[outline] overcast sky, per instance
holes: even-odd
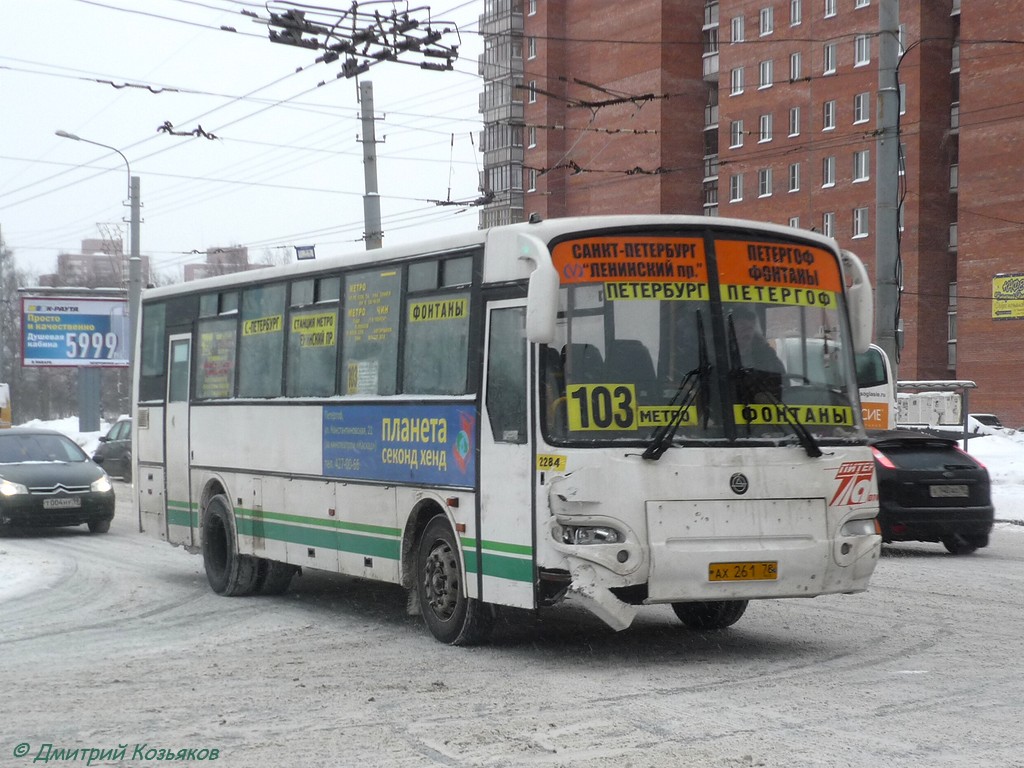
[[[78,252],[82,239],[120,234],[128,250],[128,170],[123,159],[111,150],[55,136],[57,129],[121,150],[141,184],[141,253],[151,257],[156,268],[180,276],[183,263],[204,259],[206,248],[245,244],[254,260],[269,253],[294,255],[294,246],[316,245],[317,257],[362,249],[364,181],[357,82],[372,81],[378,144],[378,176],[385,245],[476,228],[478,208],[432,203],[475,199],[480,168],[477,57],[482,49],[477,22],[483,0],[446,0],[426,7],[411,3],[410,15],[438,30],[458,28],[442,37],[439,44],[460,47],[453,71],[427,71],[404,63],[381,62],[358,78],[337,78],[342,62],[315,63],[321,52],[269,42],[268,27],[241,13],[248,10],[263,19],[296,6],[223,0],[0,0],[0,235],[23,267],[39,274],[54,270],[58,252]],[[362,1],[360,11],[405,12],[406,4]],[[407,52],[401,58],[416,65],[424,58]],[[336,3],[339,19],[352,3]],[[169,122],[178,136],[157,129]]]

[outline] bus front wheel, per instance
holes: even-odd
[[[736,623],[743,616],[748,604],[747,600],[727,601],[689,602],[672,603],[672,608],[676,615],[687,628],[697,630],[716,630],[726,628]]]
[[[239,554],[237,547],[237,538],[229,505],[225,497],[219,495],[213,497],[207,506],[202,529],[202,547],[204,564],[208,580],[213,591],[224,596],[240,596],[252,594],[257,586],[257,558]]]
[[[466,596],[463,587],[458,543],[446,517],[438,514],[429,521],[418,543],[416,567],[416,588],[423,617],[429,630],[439,641],[456,646],[477,644],[487,640],[493,625],[493,610],[491,606]]]

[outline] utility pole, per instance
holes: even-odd
[[[898,195],[899,173],[899,142],[898,123],[900,104],[898,76],[899,48],[899,0],[879,0],[879,83],[876,126],[876,309],[875,330],[876,342],[884,350],[892,365],[894,378],[898,378],[897,368],[900,342],[899,294],[900,290],[898,229],[899,225]]]
[[[129,407],[134,401],[135,355],[137,327],[140,323],[141,271],[140,240],[140,177],[130,175],[130,210],[131,216],[128,294],[129,294],[129,382],[128,386],[129,396]]]
[[[363,155],[365,193],[363,198],[364,210],[364,236],[367,250],[379,249],[382,245],[383,232],[381,226],[380,201],[377,179],[376,145],[372,81],[359,82],[360,115],[361,115]]]

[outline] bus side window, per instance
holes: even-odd
[[[525,323],[525,307],[492,310],[488,350],[486,404],[491,429],[496,442],[523,443],[527,442],[527,420],[526,413],[527,377]]]

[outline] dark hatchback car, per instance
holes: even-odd
[[[0,429],[0,530],[6,527],[71,526],[87,524],[92,533],[108,532],[115,510],[115,495],[109,478],[103,468],[95,464],[77,444],[65,435],[52,430],[29,428]]]
[[[132,420],[128,418],[122,418],[113,425],[104,436],[99,437],[100,443],[93,455],[93,461],[102,466],[110,476],[122,478],[126,482],[132,482]]]
[[[876,433],[871,440],[878,478],[879,498],[879,521],[884,542],[907,541],[941,542],[951,554],[967,554],[988,545],[994,518],[988,471],[984,465],[960,449],[955,439],[911,431]]]

